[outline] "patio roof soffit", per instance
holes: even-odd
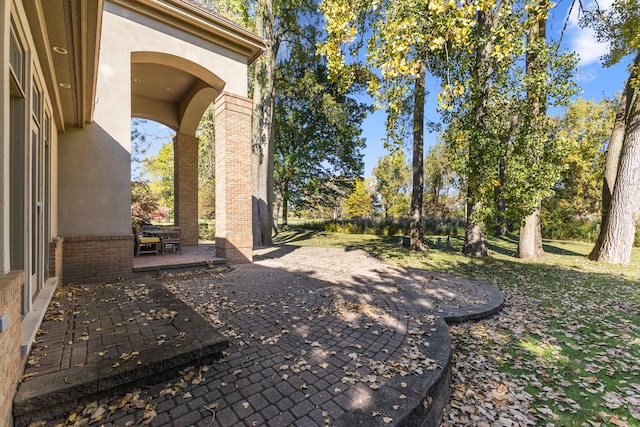
[[[45,81],[50,93],[54,111],[53,116],[59,130],[63,132],[66,126],[83,127],[92,121],[93,117],[101,26],[104,0],[87,1],[79,0],[24,0],[23,4],[28,18]]]
[[[191,2],[183,0],[141,0],[137,1],[125,0],[109,0],[110,2],[142,14],[153,19],[198,37],[211,43],[225,48],[246,58],[248,65],[260,56],[266,48],[267,44],[266,40],[227,19],[196,6]]]

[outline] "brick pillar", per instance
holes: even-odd
[[[13,426],[12,412],[13,402],[23,367],[21,360],[21,289],[24,282],[24,271],[12,271],[6,274],[0,274],[0,316],[7,315],[7,329],[0,333],[0,426]]]
[[[198,244],[198,150],[199,140],[194,136],[190,135],[178,134],[174,139],[174,223],[181,228],[181,234],[182,244],[186,246],[193,246]]]
[[[216,255],[223,257],[230,263],[252,262],[252,251],[253,241],[252,228],[251,137],[252,99],[228,93],[222,93],[215,102],[215,159],[216,177],[215,181],[216,217],[216,231],[215,235]]]

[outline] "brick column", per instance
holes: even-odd
[[[198,244],[198,148],[199,140],[194,136],[190,135],[178,134],[174,139],[174,223],[181,228],[181,234],[182,244],[186,246],[193,246]]]
[[[252,251],[253,241],[252,228],[251,135],[252,99],[229,93],[222,93],[215,102],[215,157],[216,177],[215,181],[216,217],[216,231],[215,235],[216,255],[223,257],[230,263],[252,262]]]
[[[21,289],[24,282],[24,271],[12,271],[6,274],[0,274],[0,316],[6,315],[8,328],[0,334],[0,426],[13,426],[12,412],[13,399],[16,392],[23,366],[21,360]]]

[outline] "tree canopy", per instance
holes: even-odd
[[[394,217],[407,215],[409,211],[407,192],[411,180],[410,171],[403,151],[395,151],[390,154],[379,159],[377,165],[372,171],[376,181],[376,189],[381,199],[381,203],[385,218],[390,216]]]

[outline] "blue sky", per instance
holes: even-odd
[[[548,23],[548,35],[557,41],[567,20],[567,26],[562,41],[562,47],[568,50],[576,52],[580,59],[576,80],[581,89],[579,96],[586,99],[600,100],[604,97],[612,97],[622,91],[624,83],[628,75],[627,68],[629,60],[609,68],[602,67],[600,57],[608,52],[608,45],[597,43],[592,31],[580,28],[578,24],[578,8],[576,4],[570,16],[569,11],[572,0],[558,0],[557,6],[551,11]],[[363,122],[363,135],[367,141],[367,147],[364,158],[365,166],[365,176],[372,176],[372,171],[381,156],[387,154],[382,143],[385,133],[385,115],[383,111],[377,111]],[[438,83],[433,80],[427,83],[427,88],[430,92],[425,111],[426,117],[437,122],[439,117],[435,110],[435,99],[439,90]],[[436,142],[436,134],[426,133],[425,138],[425,151]],[[613,0],[598,0],[598,4],[602,7],[608,7]],[[582,0],[587,9],[593,8],[594,0]]]

